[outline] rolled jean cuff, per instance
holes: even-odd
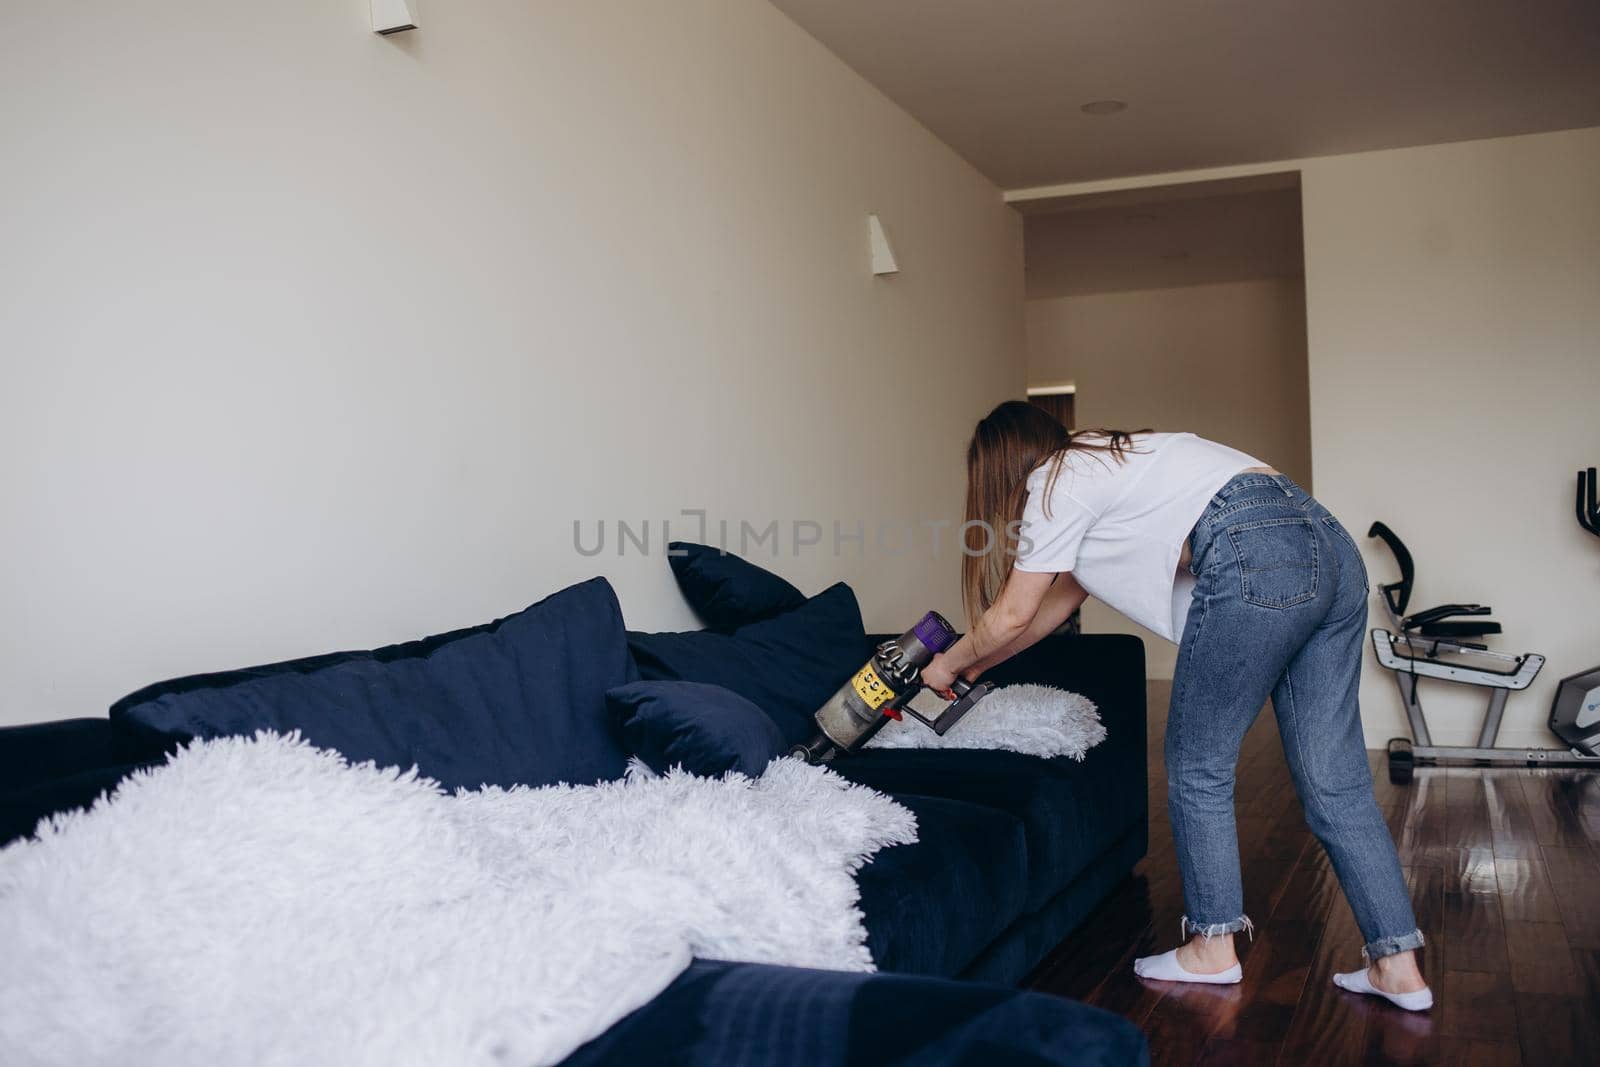
[[[1381,938],[1365,945],[1363,949],[1363,954],[1369,962],[1382,957],[1421,948],[1425,942],[1421,930],[1415,930],[1408,934],[1392,937]]]
[[[1237,918],[1227,922],[1207,924],[1194,922],[1184,915],[1180,922],[1180,940],[1186,940],[1192,934],[1208,938],[1245,931],[1249,931],[1253,938],[1253,924],[1247,916],[1242,915]]]

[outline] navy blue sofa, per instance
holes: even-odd
[[[987,751],[869,750],[835,762],[838,773],[896,797],[918,815],[919,841],[881,851],[860,873],[861,906],[878,975],[699,960],[663,994],[572,1055],[572,1067],[626,1062],[788,1064],[1142,1063],[1147,1057],[1143,1036],[1125,1020],[1080,1004],[1015,988],[1035,965],[1082,921],[1145,853],[1147,832],[1143,647],[1135,637],[1054,636],[990,673],[996,683],[1035,682],[1081,692],[1097,703],[1109,735],[1082,763]],[[448,784],[590,781],[619,775],[625,755],[606,733],[603,687],[637,677],[611,587],[597,578],[495,623],[400,645],[159,683],[117,702],[111,716],[0,729],[0,843],[30,834],[40,817],[86,804],[188,736],[290,727],[353,758],[416,764]]]

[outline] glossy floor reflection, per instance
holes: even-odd
[[[1322,850],[1304,826],[1270,714],[1264,714],[1246,739],[1238,780],[1237,799],[1247,910],[1259,925],[1256,940],[1240,945],[1245,979],[1238,987],[1182,987],[1142,982],[1131,974],[1131,958],[1172,947],[1183,906],[1166,812],[1161,746],[1167,695],[1166,683],[1151,683],[1151,848],[1129,881],[1037,969],[1029,984],[1122,1013],[1146,1030],[1155,1065],[1441,1063],[1476,1065],[1600,1064],[1600,774],[1577,771],[1422,769],[1407,787],[1389,784],[1381,753],[1373,753],[1375,790],[1400,850],[1428,944],[1423,965],[1435,992],[1436,1008],[1427,1016],[1410,1015],[1333,988],[1330,974],[1360,966],[1360,937]]]

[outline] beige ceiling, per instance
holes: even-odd
[[[1600,125],[1600,0],[1035,0],[772,0],[782,10],[1006,190],[1055,183]],[[1110,98],[1130,104],[1123,113],[1096,118],[1078,110],[1086,102]]]

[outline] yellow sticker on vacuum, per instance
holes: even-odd
[[[896,694],[881,678],[870,663],[857,672],[852,681],[855,692],[870,709],[876,710],[893,698]]]

